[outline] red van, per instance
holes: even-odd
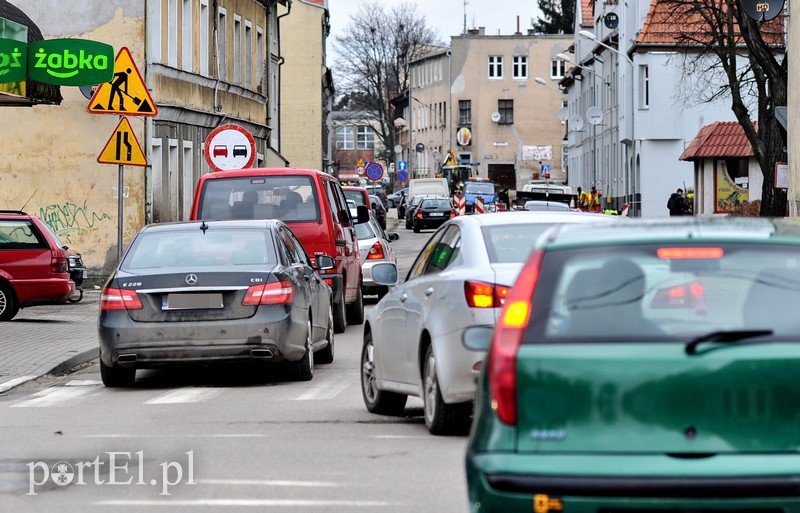
[[[369,218],[368,208],[358,209],[358,220],[352,217],[340,184],[335,177],[315,170],[288,168],[254,168],[207,173],[199,179],[190,216],[192,220],[263,219],[282,219],[300,240],[308,254],[313,258],[321,253],[335,258],[335,267],[323,275],[333,292],[334,328],[337,333],[343,332],[347,324],[363,324],[364,314],[361,288],[362,274],[357,239],[354,226],[356,222],[366,222]]]

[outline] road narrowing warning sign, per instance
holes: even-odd
[[[103,150],[97,159],[98,163],[143,166],[147,166],[146,158],[127,118],[123,117]]]

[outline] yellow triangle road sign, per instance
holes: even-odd
[[[156,116],[157,108],[127,47],[122,47],[116,55],[113,80],[100,84],[96,89],[88,106],[88,112],[99,114],[115,114],[137,116]]]
[[[100,163],[141,166],[147,166],[146,158],[127,118],[123,117],[103,150],[96,160]]]

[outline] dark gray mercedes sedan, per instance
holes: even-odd
[[[285,362],[298,380],[311,380],[315,363],[333,362],[334,338],[330,288],[319,276],[318,270],[333,268],[333,258],[318,255],[316,268],[291,230],[280,220],[252,221],[201,221],[149,225],[139,231],[102,291],[99,320],[100,364],[103,383],[107,386],[132,386],[136,369],[190,363],[262,361],[267,362]]]

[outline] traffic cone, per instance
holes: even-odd
[[[620,215],[623,216],[628,217],[629,207],[627,204],[624,204],[622,208],[622,211]]]

